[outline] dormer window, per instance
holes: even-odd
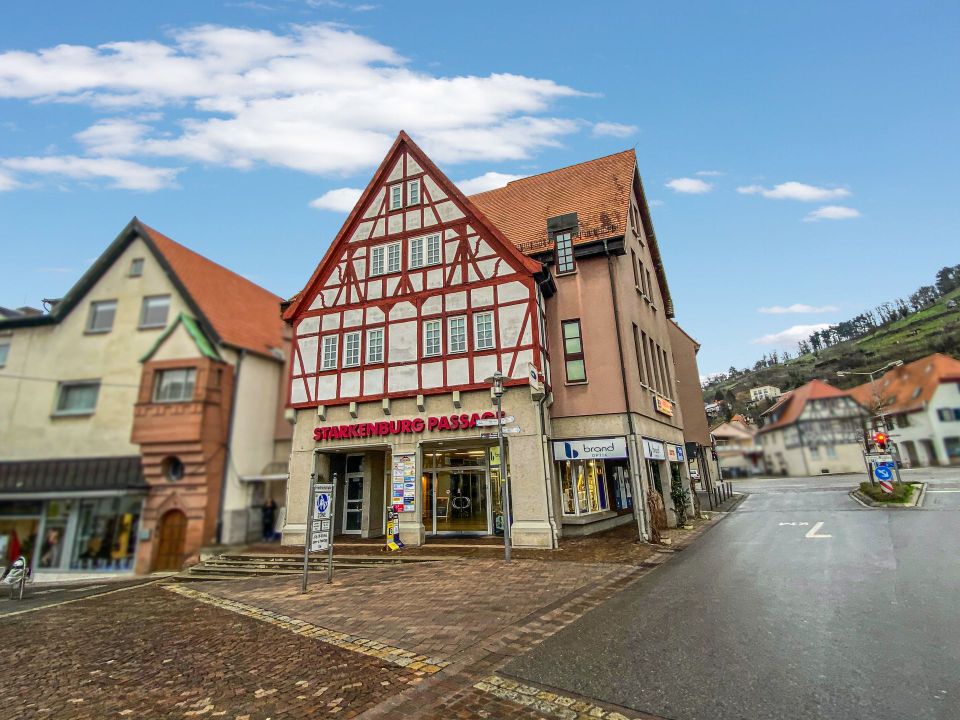
[[[397,210],[402,208],[403,204],[403,188],[402,184],[395,184],[390,189],[390,210]]]
[[[407,204],[408,206],[420,204],[420,180],[418,179],[407,182]]]

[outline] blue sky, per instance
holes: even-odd
[[[960,4],[943,2],[487,3],[266,0],[225,2],[170,0],[164,3],[72,2],[0,6],[0,305],[19,306],[62,295],[133,215],[285,297],[300,289],[344,219],[348,188],[362,188],[400,126],[412,134],[452,179],[480,189],[492,177],[529,175],[635,146],[680,323],[701,342],[701,373],[752,364],[762,353],[790,344],[796,327],[835,322],[929,282],[940,266],[960,262],[957,192],[960,46]]]

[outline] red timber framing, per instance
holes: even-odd
[[[542,265],[524,255],[459,191],[402,131],[306,286],[285,311],[284,318],[294,326],[295,338],[289,389],[289,404],[298,408],[485,388],[484,379],[499,369],[515,384],[525,384],[530,362],[542,373],[548,360],[544,346],[539,294],[534,275]],[[427,321],[440,321],[440,353],[425,357],[424,327]],[[478,347],[475,322],[485,313],[491,314],[492,347]],[[466,336],[463,351],[450,352],[451,319],[463,318]],[[370,331],[382,330],[382,362],[370,362],[368,356]],[[359,333],[359,362],[345,367],[347,335]],[[336,338],[336,368],[323,369],[323,348],[328,338]],[[388,246],[399,244],[399,268],[390,267]],[[392,188],[400,185],[401,207],[391,209]],[[439,252],[435,263],[428,264],[428,238],[433,236],[432,249]],[[419,264],[411,257],[414,240],[422,239]],[[418,183],[417,202],[409,203],[410,183]],[[374,249],[379,249],[375,268]]]

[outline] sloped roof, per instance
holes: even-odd
[[[849,391],[840,390],[819,379],[815,379],[802,386],[782,395],[777,403],[761,415],[772,415],[782,411],[778,420],[759,429],[758,433],[763,433],[793,424],[799,417],[808,401],[820,399],[844,397],[850,397]]]
[[[740,421],[733,420],[722,423],[709,432],[719,439],[729,439],[752,440],[757,433],[756,429]]]
[[[281,298],[239,275],[187,248],[140,221],[139,226],[166,261],[202,314],[222,343],[267,356],[272,348],[284,348],[284,324],[280,316]]]
[[[922,409],[925,403],[930,401],[938,386],[943,382],[951,382],[960,380],[960,361],[942,353],[936,353],[890,370],[875,381],[875,388],[885,412],[890,413],[909,412]],[[850,394],[862,405],[872,408],[875,404],[874,387],[868,382],[849,390]]]
[[[190,308],[192,315],[215,342],[272,357],[271,348],[284,348],[285,326],[280,316],[280,298],[252,282],[176,242],[134,217],[114,240],[48,314],[23,316],[0,320],[1,328],[56,324],[76,306],[129,245],[138,237],[150,248]]]
[[[576,212],[580,231],[573,241],[575,245],[624,236],[628,225],[631,192],[635,184],[638,192],[641,220],[650,249],[658,282],[664,299],[666,317],[673,318],[674,311],[658,244],[639,177],[635,153],[632,149],[513,181],[503,187],[470,196],[470,200],[525,254],[538,254],[552,249],[547,232],[547,219]]]
[[[170,323],[147,352],[140,358],[140,362],[146,362],[151,358],[181,323],[197,348],[203,356],[215,361],[222,361],[222,357],[197,321],[185,313],[180,313],[174,322]]]

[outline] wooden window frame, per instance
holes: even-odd
[[[555,232],[553,238],[555,263],[557,270],[557,276],[571,274],[576,272],[576,262],[574,254],[573,233],[572,229],[566,229]],[[561,251],[560,244],[562,236],[566,236],[566,240],[569,244],[569,251],[565,250]],[[569,253],[569,267],[565,268],[566,267],[561,259],[561,255],[565,256]]]
[[[580,318],[573,318],[561,321],[561,338],[563,343],[564,365],[565,377],[567,384],[582,384],[588,381],[586,370],[582,324]],[[579,343],[580,348],[579,352],[569,352],[567,346],[568,339],[575,339],[567,337],[566,328],[575,325],[577,330],[576,339]],[[569,377],[569,372],[568,363],[578,361],[582,364],[583,378],[571,380]]]

